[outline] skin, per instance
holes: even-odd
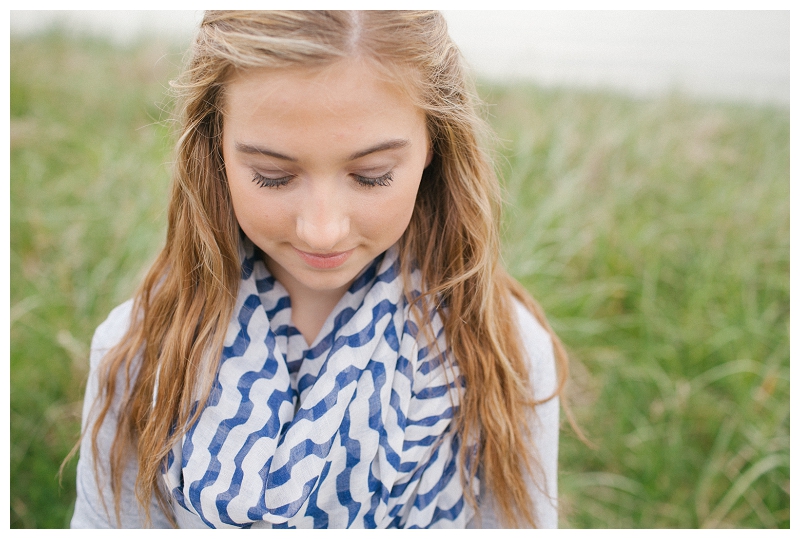
[[[226,86],[222,149],[235,215],[243,231],[264,252],[267,268],[288,291],[292,305],[292,322],[309,343],[313,343],[325,321],[352,282],[373,259],[397,242],[409,224],[424,167],[431,163],[432,153],[424,112],[366,61],[349,58],[320,69],[253,69],[236,74]]]

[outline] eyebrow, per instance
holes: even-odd
[[[247,144],[236,141],[235,144],[235,149],[240,152],[247,154],[260,154],[296,163],[297,159],[268,149]]]
[[[378,152],[402,148],[409,145],[408,139],[392,139],[360,151],[354,153],[349,156],[347,160],[350,161]],[[247,154],[260,154],[292,162],[296,162],[297,158],[291,157],[269,149],[239,142],[235,142],[235,149],[240,152]]]
[[[409,141],[406,139],[395,139],[387,141],[378,144],[365,150],[357,152],[349,156],[348,160],[351,161],[365,156],[377,152],[402,148],[409,145]]]

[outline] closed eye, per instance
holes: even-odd
[[[370,177],[354,174],[354,178],[359,184],[367,187],[384,186],[389,186],[393,179],[392,172],[390,171],[385,174],[378,177]]]
[[[264,176],[257,172],[253,172],[254,176],[252,181],[261,187],[276,188],[282,187],[288,184],[294,176],[288,175],[283,177],[275,178],[269,178]]]

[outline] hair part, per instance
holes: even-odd
[[[477,456],[483,479],[494,492],[504,522],[511,526],[535,526],[535,514],[524,479],[539,471],[527,422],[535,407],[526,356],[517,325],[514,301],[521,301],[552,336],[559,372],[558,388],[547,400],[561,393],[567,374],[567,355],[537,304],[500,264],[500,186],[485,147],[489,129],[476,112],[480,102],[441,14],[431,11],[281,11],[206,11],[182,78],[172,85],[178,97],[179,132],[165,246],[136,293],[131,324],[121,343],[107,354],[99,373],[101,391],[96,402],[96,420],[90,433],[95,459],[95,472],[99,478],[97,438],[103,421],[114,416],[111,404],[120,399],[116,434],[109,457],[114,509],[119,523],[122,471],[129,458],[138,463],[136,494],[149,519],[150,500],[155,497],[167,516],[173,515],[161,479],[166,456],[198,417],[208,396],[239,286],[238,227],[232,208],[221,150],[225,84],[235,72],[259,68],[322,67],[345,59],[364,58],[397,84],[425,111],[434,157],[423,175],[411,223],[400,240],[403,274],[407,283],[414,263],[421,271],[425,292],[421,298],[410,298],[422,320],[426,305],[434,305],[443,319],[448,345],[466,387],[455,423],[464,440],[479,440],[476,455],[466,455],[467,444],[461,444],[462,480],[468,485],[476,469],[466,464]],[[469,503],[477,506],[469,488],[464,489]]]

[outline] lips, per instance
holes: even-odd
[[[295,250],[303,261],[310,266],[317,269],[333,269],[338,267],[345,263],[353,252],[354,248],[347,251],[328,253],[310,253],[294,248]]]

